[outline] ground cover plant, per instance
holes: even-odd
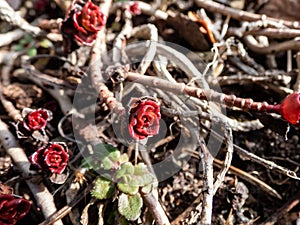
[[[54,225],[71,224],[173,224],[299,224],[299,167],[300,69],[299,38],[300,30],[299,3],[291,0],[245,1],[166,0],[142,1],[81,0],[0,0],[0,225],[27,224]]]

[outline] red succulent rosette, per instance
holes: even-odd
[[[133,3],[129,3],[128,10],[131,14],[136,15],[140,15],[141,13],[140,7],[138,2],[131,2]]]
[[[287,96],[279,106],[280,106],[280,112],[283,118],[288,122],[292,124],[297,124],[300,118],[300,94],[296,92],[293,93]]]
[[[34,110],[26,108],[27,109],[24,109],[22,113],[24,118],[23,123],[24,128],[30,131],[41,130],[45,128],[47,124],[48,121],[52,119],[52,113],[48,110],[44,109],[40,109]]]
[[[22,198],[18,198],[13,195],[7,194],[4,194],[0,195],[0,225],[11,225],[15,224],[25,216],[29,211],[31,206],[31,202],[27,200]]]
[[[31,164],[39,169],[46,171],[49,171],[54,174],[62,174],[64,171],[68,163],[69,156],[67,152],[67,148],[65,144],[63,143],[49,143],[49,144],[37,150],[34,154],[30,156],[29,160],[30,160]]]
[[[89,46],[91,46],[94,42],[96,40],[98,31],[104,27],[106,23],[106,17],[100,10],[100,8],[89,0],[83,6],[81,2],[77,1],[73,4],[72,3],[71,9],[68,13],[66,18],[63,22],[61,27],[61,31],[69,37],[74,37],[80,43]]]
[[[160,111],[160,107],[159,102],[158,102],[154,99],[149,97],[146,97],[139,99],[132,104],[131,105],[129,119],[128,130],[131,137],[136,140],[141,140],[145,138],[150,137],[154,135],[157,135],[159,131],[159,121],[161,117]]]

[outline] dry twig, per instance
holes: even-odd
[[[214,158],[210,151],[207,147],[203,138],[201,136],[200,138],[200,146],[199,153],[202,165],[203,165],[203,191],[202,189],[203,195],[203,199],[201,203],[200,203],[202,207],[201,216],[200,220],[198,224],[201,225],[207,225],[211,224],[212,220],[213,197],[214,193],[213,176],[213,162]]]
[[[15,12],[5,0],[0,0],[0,18],[3,20],[8,22],[12,25],[18,26],[18,27],[26,32],[30,33],[35,36],[40,35],[42,34],[42,30],[40,28],[31,25],[17,13]]]

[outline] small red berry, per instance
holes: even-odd
[[[283,118],[288,122],[292,124],[297,124],[300,118],[300,93],[296,92],[294,92],[286,97],[280,105],[280,112]]]

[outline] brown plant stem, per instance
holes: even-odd
[[[238,168],[234,166],[230,166],[229,169],[229,174],[233,174],[239,177],[243,180],[255,186],[257,186],[270,195],[270,196],[275,197],[280,200],[282,199],[281,195],[274,189],[267,184],[249,173]],[[217,168],[222,168],[224,162],[219,160],[215,158],[214,161],[214,166],[219,167]]]
[[[296,81],[293,87],[294,91],[295,91],[299,92],[300,90],[300,52],[298,51],[296,55],[296,61],[298,69],[298,72],[297,76]]]
[[[232,131],[231,127],[227,124],[225,124],[225,142],[227,146],[226,147],[226,154],[224,162],[220,171],[215,180],[213,189],[213,193],[215,194],[221,185],[225,178],[225,176],[228,171],[230,167],[233,155],[233,138]]]
[[[60,25],[63,20],[60,18],[56,19],[42,19],[38,20],[38,26],[42,29],[46,30],[49,29],[49,30],[54,29],[59,29]]]
[[[298,180],[300,180],[300,179],[294,171],[290,170],[279,165],[278,165],[272,161],[264,159],[242,148],[237,145],[233,144],[233,145],[235,152],[242,156],[245,160],[248,159],[261,165],[265,167],[266,168],[271,169],[280,173],[291,178]],[[222,135],[219,134],[213,130],[210,130],[213,135],[220,141],[223,141],[223,139]]]
[[[105,31],[107,30],[103,29],[102,29],[98,34],[97,38],[93,47],[90,61],[89,66],[90,64],[90,75],[94,89],[95,89],[96,93],[99,93],[99,97],[101,101],[105,103],[109,108],[110,110],[114,112],[122,115],[125,114],[125,109],[121,103],[117,101],[113,94],[107,87],[104,83],[105,79],[103,78],[101,70],[103,65],[103,60],[102,55],[105,51],[106,53],[105,40],[106,36]],[[105,14],[103,15],[108,15],[112,2],[112,0],[109,0],[104,2],[104,3],[100,5],[101,11]]]
[[[257,14],[237,9],[225,6],[221,4],[214,1],[199,0],[195,0],[196,5],[200,7],[204,8],[209,11],[216,13],[219,13],[226,16],[228,15],[232,18],[237,19],[235,20],[252,21],[256,21],[260,20],[270,24],[281,24],[288,27],[297,29],[300,28],[300,24],[298,22],[290,21],[268,17],[266,15],[262,14]]]
[[[212,220],[213,197],[214,193],[213,176],[213,162],[214,158],[207,147],[203,138],[201,136],[200,139],[200,148],[199,153],[203,167],[203,200],[197,208],[201,208],[199,207],[200,205],[202,209],[201,214],[201,218],[198,224],[199,225],[207,225],[211,224]]]
[[[119,8],[125,5],[126,4],[131,4],[135,2],[137,2],[139,6],[139,7],[142,12],[143,13],[147,15],[153,16],[157,19],[167,20],[168,15],[167,13],[155,8],[149,4],[145,2],[139,1],[127,1],[125,2],[116,2],[112,5],[111,12],[114,12]]]
[[[19,29],[14,29],[16,30],[12,30],[12,31],[1,34],[0,35],[0,41],[1,39],[0,47],[8,45],[15,41],[20,39],[21,38],[25,35],[25,32],[23,30]]]
[[[258,43],[255,38],[251,35],[248,35],[243,38],[243,39],[245,43],[248,47],[251,50],[257,53],[264,54],[271,54],[288,50],[298,50],[300,47],[300,41],[299,37],[295,38],[296,39],[286,41],[284,42],[271,44],[268,46],[264,46]]]
[[[26,32],[30,33],[35,36],[40,35],[42,34],[42,30],[39,27],[33,26],[30,24],[23,18],[17,13],[16,13],[10,5],[4,0],[0,0],[0,18],[3,20],[8,22],[12,25],[18,26],[18,27]]]
[[[71,213],[72,208],[75,206],[83,199],[88,195],[91,190],[93,186],[92,184],[89,184],[82,192],[67,205],[65,206],[41,223],[38,225],[50,225],[54,224],[57,220],[62,219],[62,218],[70,213]]]
[[[240,37],[247,35],[249,35],[260,36],[260,35],[274,38],[279,39],[285,39],[299,37],[300,35],[300,30],[298,29],[288,29],[272,28],[258,29],[254,29],[249,31],[245,31],[240,28],[229,28],[228,33],[230,35],[236,35]]]
[[[151,192],[147,194],[143,193],[141,193],[142,196],[144,201],[149,209],[153,217],[156,221],[156,224],[159,225],[168,225],[170,224],[169,220],[166,215],[161,205],[155,196]]]
[[[10,155],[13,160],[15,164],[22,172],[24,177],[28,177],[33,173],[29,170],[30,166],[30,163],[24,151],[18,144],[13,134],[9,131],[8,127],[4,122],[0,120],[0,141],[1,145],[5,148],[6,152]],[[38,207],[40,207],[46,219],[47,218],[56,212],[56,208],[53,197],[46,187],[45,187],[43,183],[35,183],[28,179],[26,179],[26,182],[34,196]],[[61,225],[63,224],[61,220],[59,220],[53,225]]]
[[[228,95],[221,93],[215,91],[210,89],[204,90],[200,88],[194,87],[189,86],[183,83],[172,83],[166,80],[154,77],[141,75],[137,73],[132,72],[128,72],[124,77],[129,81],[136,82],[147,86],[159,88],[163,90],[172,92],[175,94],[182,94],[182,95],[186,94],[190,96],[198,98],[198,99],[210,101],[219,103],[224,104],[229,107],[236,107],[246,111],[249,110],[260,112],[276,113],[280,113],[280,109],[279,105],[271,105],[266,102],[255,102],[249,98],[246,99],[237,97],[234,95]]]

